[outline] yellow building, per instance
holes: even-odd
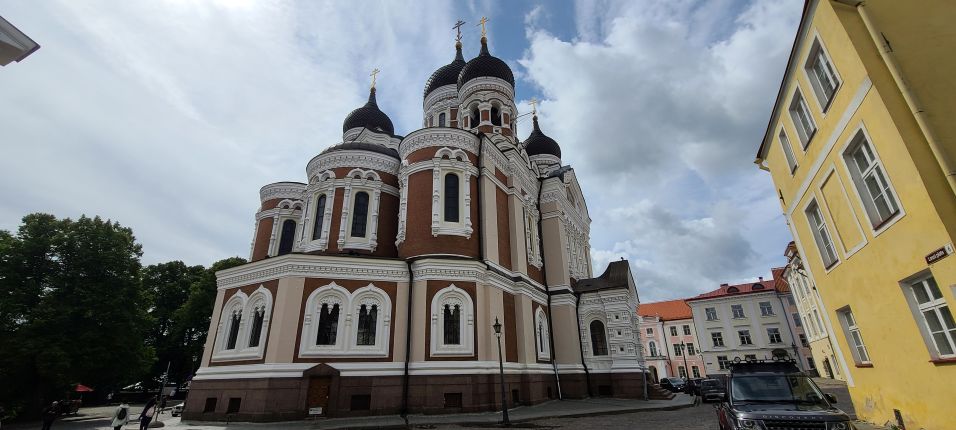
[[[856,411],[862,419],[881,424],[901,420],[908,428],[933,430],[956,429],[956,414],[952,409],[956,396],[956,330],[950,307],[956,303],[956,257],[952,256],[956,225],[956,78],[956,7],[951,0],[892,1],[808,0],[765,136],[759,148],[756,163],[771,174],[803,264],[818,292],[836,355],[844,369]]]

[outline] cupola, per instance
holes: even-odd
[[[426,83],[424,93],[425,98],[434,90],[447,85],[453,85],[457,83],[459,75],[466,64],[462,52],[462,45],[459,40],[456,44],[456,55],[454,60],[450,63],[437,69],[430,77]]]
[[[474,79],[484,77],[492,77],[502,79],[514,88],[515,83],[513,73],[509,66],[502,60],[491,55],[488,49],[487,43],[487,39],[484,35],[481,39],[481,49],[479,55],[466,63],[462,69],[457,80],[457,84],[459,91],[465,84]]]
[[[358,127],[363,127],[373,131],[394,135],[394,127],[389,117],[378,108],[376,100],[376,90],[374,86],[370,90],[368,101],[365,105],[354,110],[347,116],[343,124],[343,134],[351,129]]]
[[[561,155],[560,147],[556,141],[543,133],[540,129],[538,122],[537,115],[533,115],[533,130],[524,143],[525,150],[530,157],[541,155],[550,155],[560,159]]]

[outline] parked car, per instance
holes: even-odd
[[[171,413],[172,416],[175,417],[181,416],[184,409],[184,401],[173,406]]]
[[[758,360],[731,364],[725,398],[716,407],[719,429],[730,430],[781,428],[816,428],[830,430],[855,430],[847,414],[832,405],[837,401],[832,394],[824,394],[808,376],[800,371],[792,360]]]
[[[719,379],[704,379],[699,382],[698,394],[704,402],[705,402],[711,399],[722,400],[725,396],[725,392],[726,390],[724,384]]]
[[[686,385],[685,381],[681,378],[675,377],[669,377],[667,378],[662,378],[660,381],[660,385],[661,387],[673,392],[682,392]]]

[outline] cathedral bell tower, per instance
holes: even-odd
[[[481,18],[482,31],[480,54],[466,63],[458,76],[457,85],[459,105],[458,118],[460,127],[467,130],[476,130],[491,136],[497,135],[505,138],[514,145],[515,141],[515,120],[517,109],[514,102],[515,90],[515,82],[513,72],[504,61],[490,54],[485,26],[488,18]]]

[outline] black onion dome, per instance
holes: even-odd
[[[389,156],[398,159],[400,158],[399,153],[394,149],[377,144],[364,142],[345,142],[345,143],[334,145],[322,151],[320,155],[337,151],[352,150],[361,150],[373,152]]]
[[[536,116],[533,117],[533,131],[525,141],[524,144],[526,152],[529,156],[540,155],[551,155],[561,158],[561,151],[557,142],[553,139],[547,136],[540,130]]]
[[[378,108],[375,96],[375,87],[370,90],[368,102],[363,106],[352,111],[346,118],[343,124],[343,133],[355,127],[364,127],[374,131],[379,131],[384,132],[390,135],[394,134],[393,124],[387,115]]]
[[[465,67],[466,63],[463,57],[461,44],[459,41],[456,45],[456,56],[453,62],[439,68],[433,73],[426,83],[424,94],[425,98],[434,90],[442,86],[456,84],[461,70]]]
[[[491,55],[488,50],[486,38],[482,37],[481,42],[481,50],[478,56],[469,61],[462,69],[458,78],[457,83],[459,91],[469,80],[481,77],[495,77],[504,80],[514,87],[515,83],[513,73],[509,66],[502,60]]]

